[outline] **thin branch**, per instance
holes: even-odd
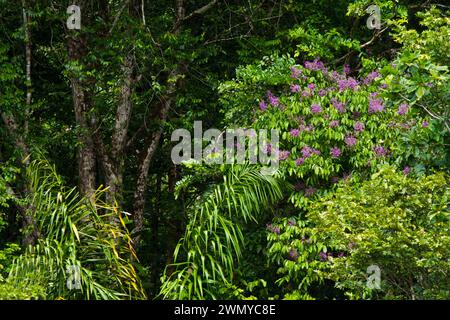
[[[219,2],[217,1],[219,0],[214,0],[212,1],[206,5],[196,10],[184,18],[183,21],[186,21],[198,15],[202,15],[203,14],[210,9]]]
[[[111,34],[124,10],[129,4],[130,2],[130,0],[126,0],[126,1],[123,5],[119,12],[116,16],[111,27],[109,31],[109,34]]]

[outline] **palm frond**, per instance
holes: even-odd
[[[36,160],[30,164],[28,171],[31,191],[29,201],[40,233],[42,237],[35,246],[30,246],[14,263],[7,281],[13,283],[21,281],[46,287],[46,297],[50,299],[119,299],[146,298],[132,261],[138,261],[131,243],[130,236],[118,209],[101,202],[105,190],[98,190],[90,200],[81,197],[75,188],[67,188],[53,166],[44,160]],[[69,288],[67,284],[70,275],[67,271],[75,267],[79,273],[80,289]],[[120,223],[110,223],[116,220]]]
[[[249,165],[234,165],[228,167],[228,171],[223,177],[223,182],[215,186],[203,195],[202,199],[196,202],[197,206],[191,208],[192,214],[184,236],[179,242],[174,253],[174,264],[167,267],[176,269],[172,274],[163,276],[160,294],[164,299],[197,299],[214,298],[213,292],[217,292],[214,287],[232,283],[234,265],[241,255],[241,249],[243,242],[243,236],[240,226],[241,222],[256,221],[258,214],[264,211],[271,203],[275,203],[283,195],[280,182],[276,177],[262,174],[258,167]]]

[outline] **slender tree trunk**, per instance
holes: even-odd
[[[170,109],[173,103],[176,99],[176,94],[179,76],[180,76],[181,65],[179,63],[169,74],[167,87],[167,91],[162,99],[162,105],[160,110],[159,119],[161,126],[150,138],[146,143],[146,147],[141,154],[140,162],[138,170],[138,174],[134,196],[134,207],[133,214],[135,227],[132,233],[135,246],[139,246],[144,225],[144,213],[148,174],[151,162],[159,144],[163,130],[162,125],[166,120]],[[176,0],[176,19],[173,32],[176,36],[180,34],[182,23],[185,17],[185,0]]]
[[[27,90],[26,95],[26,104],[25,117],[24,128],[25,136],[27,136],[29,131],[29,126],[28,124],[30,111],[32,100],[32,85],[31,70],[31,66],[32,62],[31,61],[32,57],[31,46],[31,34],[30,29],[31,17],[27,12],[27,8],[26,1],[22,0],[23,13],[23,17],[25,33],[25,42],[26,64],[26,86]]]
[[[75,115],[76,122],[79,129],[78,136],[78,144],[77,157],[78,163],[79,185],[81,194],[90,198],[96,190],[96,161],[94,143],[91,130],[90,121],[88,113],[90,109],[87,85],[81,81],[77,75],[72,75],[70,79],[72,90]],[[84,35],[79,32],[71,30],[67,30],[68,33],[67,38],[68,56],[70,61],[75,62],[82,65],[82,58],[86,55],[87,49],[87,41]],[[80,5],[83,13],[84,12],[82,2]],[[86,21],[85,17],[82,21]]]
[[[114,132],[112,138],[112,158],[115,163],[112,166],[114,170],[107,175],[107,184],[109,187],[109,195],[110,201],[117,199],[121,204],[122,198],[122,189],[124,169],[124,164],[125,156],[124,152],[126,146],[130,119],[132,114],[132,87],[135,81],[134,74],[134,65],[133,52],[130,52],[125,58],[122,69],[124,76],[122,87],[120,92],[119,103],[116,111]]]

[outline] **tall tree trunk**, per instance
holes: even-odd
[[[160,127],[147,141],[145,149],[141,154],[140,163],[138,169],[138,174],[134,196],[134,206],[133,215],[135,228],[132,233],[134,245],[139,246],[141,238],[141,234],[144,228],[144,219],[145,199],[147,188],[147,182],[150,165],[158,146],[163,132],[162,124],[166,121],[169,111],[173,103],[176,99],[176,94],[179,76],[180,76],[181,64],[180,62],[169,74],[167,84],[167,90],[162,100],[161,107],[159,115]],[[176,0],[176,20],[174,26],[173,32],[176,36],[180,34],[183,21],[185,17],[185,0]]]
[[[1,117],[6,127],[9,134],[15,142],[21,154],[21,163],[26,169],[30,161],[30,151],[26,141],[28,133],[28,123],[32,100],[32,75],[31,66],[32,62],[31,35],[30,26],[31,18],[28,12],[29,8],[25,0],[22,0],[22,10],[24,31],[25,57],[26,92],[25,109],[23,112],[25,116],[23,128],[19,125],[12,113],[1,113]],[[33,216],[33,208],[28,204],[17,204],[16,206],[22,218],[22,229],[24,232],[22,242],[25,245],[33,245],[40,236],[36,222]],[[19,197],[10,185],[7,185],[7,193],[15,197]],[[30,191],[26,184],[21,188],[21,192],[25,195],[29,195]]]
[[[90,120],[88,114],[90,108],[88,96],[88,91],[84,88],[88,87],[80,79],[77,75],[72,75],[70,80],[73,96],[73,100],[76,122],[79,129],[78,136],[78,144],[77,157],[78,163],[79,185],[81,194],[90,198],[96,190],[96,161],[94,143],[90,126]],[[87,41],[84,35],[79,32],[75,32],[72,30],[67,30],[68,33],[67,38],[68,56],[70,61],[75,62],[82,65],[82,58],[86,55],[87,49]],[[83,13],[83,7],[81,3],[80,5]],[[84,17],[83,21],[87,21]]]
[[[121,204],[122,198],[122,190],[125,154],[124,153],[126,145],[130,119],[132,114],[132,87],[135,81],[134,74],[134,65],[133,52],[129,52],[125,58],[122,67],[122,71],[124,75],[123,83],[121,88],[118,107],[116,111],[114,132],[112,138],[112,149],[111,153],[113,161],[115,162],[113,166],[113,172],[110,172],[107,176],[107,183],[109,187],[109,193],[110,201],[117,199]]]

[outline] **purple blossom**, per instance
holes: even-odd
[[[305,196],[307,197],[311,197],[316,193],[316,189],[312,187],[308,187],[305,191]]]
[[[288,223],[290,226],[295,226],[296,225],[296,221],[294,219],[290,219],[289,218]]]
[[[316,71],[319,70],[324,69],[324,64],[320,60],[316,59],[313,61],[305,61],[304,66],[307,69]]]
[[[355,145],[356,145],[357,141],[357,140],[354,136],[350,135],[346,137],[345,138],[345,142],[347,146],[351,147]]]
[[[370,113],[381,112],[384,110],[383,101],[382,99],[370,99],[369,101],[369,105],[368,112]]]
[[[327,253],[323,252],[320,252],[319,255],[320,260],[324,262],[328,260],[328,256]]]
[[[355,119],[357,119],[361,117],[361,113],[357,111],[353,111],[355,112],[352,112],[352,117]]]
[[[364,131],[364,124],[360,122],[356,122],[354,125],[354,131],[356,132],[360,132]]]
[[[299,69],[295,67],[291,67],[291,77],[295,79],[298,79],[302,74],[302,70]]]
[[[340,258],[344,257],[345,256],[344,252],[339,252],[337,257]]]
[[[347,172],[343,174],[343,179],[344,181],[348,181],[350,178],[351,180],[352,174],[351,172]]]
[[[309,85],[307,86],[310,91],[313,92],[314,91],[316,86],[315,85],[314,83],[309,83],[311,84],[307,84]]]
[[[330,153],[332,157],[332,158],[336,158],[340,157],[342,153],[340,149],[337,147],[333,147],[332,149],[331,147]]]
[[[382,89],[386,89],[387,88],[387,84],[385,83],[381,83],[383,84],[380,84],[379,88]]]
[[[409,166],[405,166],[403,170],[403,174],[406,176],[407,175],[411,172],[411,168]]]
[[[273,233],[277,234],[278,235],[279,235],[281,231],[279,227],[274,226],[271,224],[267,224],[266,229]]]
[[[350,66],[347,64],[345,64],[343,68],[343,70],[345,74],[349,74],[351,71]]]
[[[331,182],[334,183],[338,183],[340,179],[338,176],[332,176],[331,178]]]
[[[343,113],[345,112],[345,107],[344,103],[337,100],[338,99],[333,98],[332,100],[331,98],[331,102],[333,106],[338,112]]]
[[[423,121],[422,123],[422,127],[425,128],[427,128],[429,126],[429,122],[427,121]]]
[[[302,158],[299,158],[295,160],[295,164],[298,166],[300,166],[304,163],[305,159],[301,157]]]
[[[431,82],[429,82],[424,85],[431,88],[434,87],[434,84]]]
[[[313,152],[313,149],[312,148],[308,146],[304,146],[301,150],[301,152],[304,158],[307,158],[311,156]]]
[[[271,105],[276,107],[279,106],[279,98],[274,95],[273,95],[271,91],[269,91],[268,90],[267,95],[269,102]]]
[[[297,250],[295,249],[290,249],[289,254],[289,256],[290,260],[295,261],[298,259],[299,255]]]
[[[402,103],[398,108],[398,113],[399,115],[403,115],[406,114],[409,108],[408,104],[404,103]]]
[[[301,94],[303,97],[310,97],[312,95],[310,91],[306,90],[303,90]]]
[[[290,130],[290,135],[293,137],[295,137],[299,136],[300,130],[298,129],[294,129]]]
[[[320,155],[321,154],[320,150],[318,150],[313,148],[313,153],[317,155]]]
[[[290,89],[292,93],[296,93],[300,91],[301,90],[300,85],[296,84],[292,84],[290,87]]]
[[[327,90],[323,89],[321,89],[318,91],[318,95],[321,97],[325,96],[327,94]]]
[[[267,109],[267,105],[265,101],[263,99],[259,104],[259,108],[261,111],[265,111]]]
[[[330,122],[329,127],[332,128],[339,126],[339,122],[338,120],[334,120]]]
[[[272,153],[273,149],[271,144],[266,144],[268,145],[265,145],[263,152],[266,154]]]
[[[358,85],[359,84],[357,80],[351,77],[349,77],[347,81],[347,87],[351,89],[352,90],[353,90],[357,89]]]
[[[371,72],[370,72],[364,80],[363,79],[364,84],[368,85],[372,83],[375,79],[379,78],[382,75],[377,71],[373,71]]]
[[[304,189],[305,187],[305,186],[304,182],[298,182],[294,185],[294,189],[297,191],[300,191]]]
[[[311,112],[315,114],[322,112],[322,110],[321,106],[317,104],[313,104],[311,107]]]
[[[279,156],[279,160],[282,161],[286,160],[290,155],[290,151],[280,151]]]
[[[346,77],[340,74],[336,71],[333,71],[331,75],[331,79],[337,82],[340,80],[346,79],[344,78]]]
[[[386,156],[388,152],[387,151],[383,146],[375,146],[374,149],[375,154],[379,157],[381,157]]]
[[[342,80],[338,80],[339,91],[342,92],[347,88],[347,80],[345,79],[340,79]]]

